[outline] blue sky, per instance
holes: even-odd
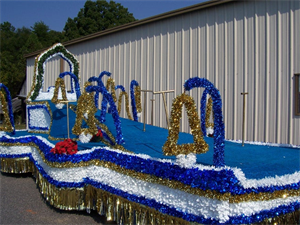
[[[66,22],[68,17],[72,18],[76,17],[80,9],[84,7],[85,0],[29,0],[0,0],[0,23],[7,21],[11,23],[16,28],[20,28],[24,26],[28,28],[34,25],[35,22],[43,21],[51,30],[62,31]],[[143,19],[163,13],[182,8],[202,2],[205,0],[115,0],[116,2],[120,3],[132,13],[136,19]]]

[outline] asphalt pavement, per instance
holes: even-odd
[[[31,174],[14,174],[0,173],[0,224],[48,224],[53,224],[57,225],[62,224],[82,224],[80,225],[89,224],[117,224],[114,222],[107,222],[105,216],[100,216],[97,212],[93,211],[90,214],[85,211],[66,211],[55,208],[45,201],[42,195],[41,195],[33,177]]]

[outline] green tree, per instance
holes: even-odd
[[[0,82],[5,84],[9,89],[13,97],[16,96],[17,92],[20,88],[23,80],[26,74],[26,60],[24,55],[44,48],[49,47],[55,43],[62,41],[63,37],[63,34],[49,29],[49,27],[41,21],[35,23],[31,29],[24,27],[16,29],[9,22],[5,22],[0,24]]]
[[[69,40],[104,30],[131,22],[136,21],[132,13],[129,13],[127,8],[124,7],[120,4],[113,1],[108,2],[101,0],[94,1],[88,0],[78,14],[74,19],[68,18],[66,23],[64,29],[66,40]]]
[[[25,54],[26,54],[39,50],[43,48],[43,46],[40,42],[36,34],[32,33],[30,35],[24,44],[22,48],[22,52]]]
[[[49,26],[48,26],[42,21],[41,21],[34,23],[34,24],[31,28],[33,33],[36,35],[40,43],[44,46],[50,45],[49,44],[49,30],[50,32]]]
[[[8,50],[12,47],[14,47],[10,45],[12,44],[11,41],[12,39],[15,35],[15,27],[14,27],[10,24],[12,23],[6,22],[0,24],[0,51],[4,51]]]

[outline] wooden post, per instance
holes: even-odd
[[[146,109],[147,103],[146,105],[147,98],[147,94],[146,96],[147,92],[152,92],[153,94],[153,91],[149,90],[141,90],[141,92],[144,92],[144,110],[143,108],[144,114],[144,125],[143,129],[144,133],[146,129],[145,130],[146,125],[145,127],[146,123]]]
[[[244,146],[244,142],[245,136],[244,138],[245,132],[245,103],[246,99],[245,98],[248,93],[246,92],[240,94],[243,95],[243,116],[242,131],[242,146]]]
[[[166,93],[174,92],[174,90],[166,90],[168,91],[163,91],[153,92],[153,94],[162,94],[164,103],[165,110],[167,123],[168,129],[170,128],[170,123],[169,125],[170,121],[169,123],[169,118],[168,114],[166,101],[165,94]]]

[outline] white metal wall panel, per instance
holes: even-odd
[[[129,94],[131,80],[136,79],[144,90],[162,91],[175,89],[175,93],[166,94],[169,116],[173,98],[182,93],[184,81],[191,77],[199,76],[209,79],[220,91],[223,102],[223,112],[227,139],[242,139],[242,115],[243,99],[242,92],[248,92],[246,99],[246,140],[295,144],[300,145],[300,118],[294,115],[294,90],[293,77],[295,73],[300,73],[300,25],[300,1],[238,1],[179,15],[118,32],[74,45],[68,47],[69,51],[76,55],[80,63],[81,87],[92,76],[98,76],[101,71],[106,70],[111,72],[116,84],[122,84]],[[155,115],[154,125],[163,127],[167,127],[166,118],[162,96],[147,93],[147,123],[151,122],[151,98],[155,99],[154,108]],[[195,100],[200,116],[200,101],[203,90],[195,89],[190,92]],[[60,67],[56,61],[47,63],[47,74],[57,73],[57,69],[51,67]],[[184,111],[181,125],[182,131],[189,132],[189,126],[186,113]],[[33,74],[33,67],[34,59],[28,59],[27,74]],[[45,86],[53,85],[53,78],[45,78]],[[127,117],[124,109],[125,103],[123,102],[121,117]],[[28,86],[30,87],[32,77],[28,76]],[[106,84],[107,77],[103,77]]]
[[[35,60],[32,56],[32,58],[28,58],[26,64],[27,62],[26,67],[26,89],[28,93],[31,90],[32,82],[34,71],[34,66]]]
[[[44,74],[44,80],[43,91],[47,91],[48,87],[51,86],[55,86],[55,82],[60,73],[60,58],[61,57],[57,56],[47,61],[46,65],[45,63]]]

